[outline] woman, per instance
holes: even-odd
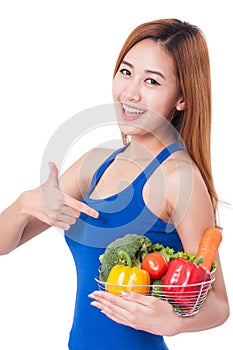
[[[2,254],[9,252],[51,226],[55,226],[65,230],[66,241],[73,255],[78,275],[78,290],[75,307],[73,325],[70,336],[69,349],[91,349],[103,347],[137,349],[167,349],[163,336],[170,336],[184,332],[197,331],[215,327],[225,322],[230,312],[219,257],[215,282],[202,309],[193,317],[183,318],[176,315],[170,304],[156,298],[133,293],[117,296],[94,290],[96,286],[94,279],[97,274],[100,256],[109,242],[130,232],[148,236],[154,243],[159,242],[179,250],[196,251],[203,232],[208,228],[217,225],[216,214],[218,199],[214,187],[210,164],[210,145],[211,99],[209,62],[207,46],[201,31],[196,27],[178,20],[168,19],[143,24],[135,29],[127,39],[117,60],[113,82],[113,94],[119,125],[125,146],[119,150],[99,149],[91,150],[68,169],[59,181],[56,165],[50,162],[50,175],[48,181],[36,189],[25,192],[8,208],[1,214],[0,221],[1,232],[0,250]],[[89,297],[94,298],[90,305]],[[128,135],[131,140],[127,142]]]

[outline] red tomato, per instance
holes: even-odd
[[[158,252],[152,252],[154,253],[150,253],[147,255],[145,257],[142,261],[141,267],[142,269],[147,271],[152,279],[160,279],[166,272],[168,268],[168,262],[164,255]]]

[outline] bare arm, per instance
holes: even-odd
[[[193,186],[190,201],[183,219],[176,213],[174,213],[175,223],[177,219],[177,228],[183,244],[184,250],[195,252],[197,252],[199,242],[204,231],[209,228],[215,226],[214,220],[214,216],[210,198],[203,180],[198,170],[194,168],[193,177]],[[179,327],[177,332],[193,332],[207,329],[215,327],[225,322],[229,315],[229,308],[227,294],[219,256],[217,255],[216,260],[218,264],[215,276],[216,278],[211,290],[206,301],[200,311],[194,316],[186,319],[178,318],[178,323]]]
[[[78,200],[62,192],[58,179],[57,169],[53,162],[50,166],[50,175],[48,181],[38,188],[22,193],[18,199],[0,215],[0,253],[4,254],[8,253],[17,247],[45,230],[51,226],[55,226],[64,229],[68,229],[73,224],[79,216],[81,211],[90,215],[98,217],[98,213],[94,210]],[[67,174],[71,182],[74,175],[72,168]]]
[[[0,218],[0,255],[8,253],[15,248],[18,244],[22,236],[26,226],[30,224],[31,216],[23,213],[23,199],[24,193],[18,199],[1,213]],[[40,223],[44,225],[44,230],[49,226],[43,223]],[[42,231],[42,227],[39,229]]]
[[[57,169],[54,163],[50,164],[50,175],[48,181],[44,184],[35,189],[22,193],[16,201],[2,212],[0,216],[0,254],[6,254],[52,226],[58,227],[62,229],[67,229],[73,224],[82,212],[94,217],[98,217],[98,213],[93,209],[81,202],[83,195],[87,190],[90,183],[90,180],[94,171],[110,152],[110,150],[94,150],[87,154],[75,163],[64,173],[59,182]]]

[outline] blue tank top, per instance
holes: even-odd
[[[174,152],[183,149],[181,143],[175,142],[162,150],[131,184],[119,193],[103,199],[96,199],[90,198],[92,192],[105,170],[114,160],[117,154],[123,151],[125,147],[113,152],[94,174],[90,188],[82,201],[99,212],[99,218],[95,219],[82,213],[76,222],[65,234],[66,241],[73,256],[77,272],[77,291],[72,329],[70,333],[69,344],[69,350],[89,350],[109,348],[110,349],[147,350],[151,349],[162,350],[168,349],[162,337],[119,324],[109,319],[97,309],[90,305],[90,300],[87,295],[98,288],[95,278],[98,274],[99,263],[99,257],[104,251],[107,245],[114,240],[128,233],[135,233],[149,237],[153,243],[159,243],[173,248],[177,251],[182,249],[181,241],[173,224],[165,222],[153,214],[145,204],[142,195],[142,190],[147,180],[160,164]]]

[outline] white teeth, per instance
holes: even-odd
[[[126,112],[133,113],[141,114],[145,112],[145,110],[142,110],[127,106],[128,105],[123,104],[123,108]]]

